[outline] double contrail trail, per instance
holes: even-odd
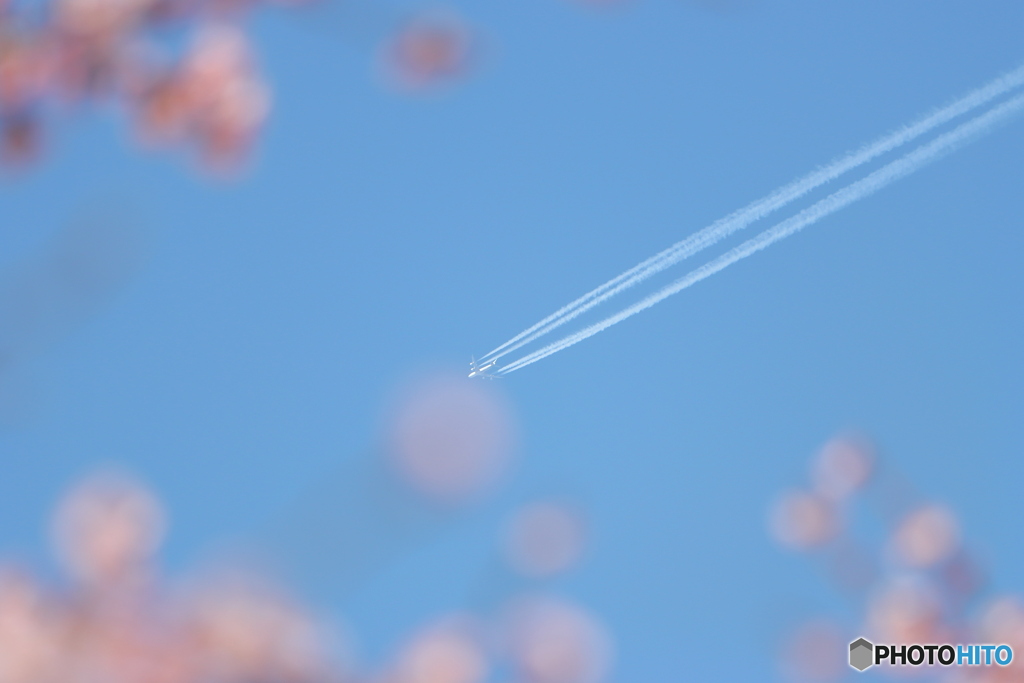
[[[821,200],[792,217],[779,223],[624,310],[532,353],[498,370],[496,374],[507,374],[575,344],[653,306],[661,301],[788,236],[916,171],[985,133],[994,126],[1024,109],[1024,95],[1018,95],[952,130]]]
[[[708,226],[596,288],[525,330],[481,358],[482,362],[494,361],[539,338],[630,287],[716,243],[722,239],[794,201],[811,191],[868,162],[921,136],[946,123],[1014,90],[1024,83],[1024,65],[923,118],[829,164]]]

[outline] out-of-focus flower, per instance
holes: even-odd
[[[269,90],[255,78],[239,78],[226,85],[209,104],[209,108],[199,122],[198,135],[203,156],[211,164],[218,168],[224,168],[236,164],[247,150],[266,117],[270,104]]]
[[[56,23],[60,30],[79,38],[100,42],[111,42],[138,26],[149,10],[152,0],[55,0],[54,5],[54,14]]]
[[[825,683],[840,679],[846,672],[845,658],[848,641],[837,624],[827,620],[816,619],[804,623],[789,636],[783,646],[782,659],[783,672],[788,679],[798,682],[815,683]]]
[[[813,480],[815,492],[832,500],[844,500],[860,489],[868,482],[874,466],[873,449],[865,439],[846,437],[840,437],[831,440],[821,449],[813,465]]]
[[[948,679],[947,683],[1024,683],[1024,664],[1018,658],[1017,653],[1024,650],[1024,605],[1019,598],[1011,596],[999,596],[988,602],[983,608],[975,625],[974,642],[1004,644],[1011,647],[1014,655],[1008,666],[966,667],[959,667],[959,671]]]
[[[188,597],[183,619],[186,632],[202,653],[198,665],[201,680],[252,681],[258,680],[287,681],[326,681],[333,678],[329,667],[331,658],[326,646],[331,641],[325,629],[289,599],[270,586],[246,577],[233,576],[220,578],[202,585]]]
[[[20,164],[34,159],[41,147],[41,124],[37,103],[44,92],[49,69],[48,54],[43,42],[37,34],[27,31],[17,31],[0,16],[0,161],[10,165]]]
[[[585,542],[585,526],[581,515],[569,506],[553,502],[537,502],[526,506],[517,511],[510,521],[506,542],[506,552],[513,567],[527,576],[539,577],[551,575],[568,569],[581,557]]]
[[[509,650],[512,660],[522,679],[531,683],[596,683],[604,679],[610,663],[610,641],[602,625],[585,610],[563,599],[547,597],[525,597],[515,602],[510,609],[506,629]]]
[[[1024,652],[1024,603],[1019,598],[1010,596],[1000,596],[989,602],[982,611],[978,623],[978,631],[986,643],[997,643],[1010,645],[1015,652]]]
[[[607,676],[611,642],[601,624],[583,608],[560,598],[531,596],[513,600],[508,610],[480,615],[457,612],[431,622],[398,650],[379,676],[366,676],[340,656],[338,634],[277,585],[241,572],[200,575],[185,585],[171,588],[154,564],[167,525],[163,509],[153,493],[133,478],[120,474],[100,473],[72,487],[57,507],[52,528],[57,550],[73,581],[56,589],[21,573],[0,568],[0,683],[337,683],[371,679],[381,683],[485,683],[494,671],[514,670],[520,683],[599,683]],[[455,452],[456,467],[444,471],[439,492],[476,490],[481,482],[479,456],[490,469],[496,446],[508,447],[509,415],[499,402],[477,383],[443,380],[422,385],[398,413],[396,443],[418,458],[425,444],[428,462]],[[578,517],[562,505],[541,503],[528,507],[518,519],[526,538],[562,526],[551,539],[527,541],[543,569],[564,568],[579,541]],[[482,433],[452,437],[450,430],[465,423],[486,427]],[[393,486],[379,495],[393,496],[400,490]],[[434,482],[434,470],[427,466],[428,482]],[[457,486],[449,488],[452,472]]]
[[[232,575],[200,581],[184,594],[168,591],[153,571],[143,584],[137,580],[158,546],[164,525],[162,509],[152,494],[131,478],[107,474],[94,476],[72,489],[58,508],[55,525],[59,549],[76,581],[66,590],[54,591],[16,572],[0,569],[0,683],[252,683],[263,680],[278,683],[337,683],[348,678],[336,655],[337,639],[299,604],[268,583]]]
[[[244,33],[234,28],[220,26],[210,28],[201,33],[185,62],[181,78],[188,90],[194,113],[195,133],[204,157],[217,164],[234,161],[245,150],[263,122],[269,110],[270,102],[269,92],[257,75],[253,65],[253,58]]]
[[[805,549],[818,546],[832,539],[838,531],[839,523],[836,510],[828,500],[811,493],[799,491],[793,491],[782,496],[773,507],[770,519],[770,529],[775,539],[784,545],[798,549]]]
[[[243,26],[246,14],[261,4],[300,5],[308,0],[51,0],[45,13],[29,12],[0,1],[0,162],[11,164],[33,159],[40,151],[43,130],[54,103],[113,103],[131,112],[140,138],[146,143],[187,145],[197,150],[202,162],[213,170],[233,169],[246,157],[271,109],[271,93],[256,63]],[[406,23],[386,49],[390,73],[405,86],[418,88],[449,80],[465,72],[474,46],[467,28],[455,15],[433,13],[419,16]],[[172,21],[184,26],[191,41],[168,40],[158,32]]]
[[[4,683],[29,683],[58,680],[60,656],[60,641],[65,625],[60,619],[39,588],[24,574],[8,569],[0,569],[0,680]]]
[[[482,645],[478,626],[470,616],[459,614],[442,619],[417,634],[399,653],[395,670],[388,683],[481,683],[486,679],[488,671],[488,659]]]
[[[944,623],[943,607],[939,593],[934,585],[921,577],[901,577],[893,579],[874,593],[869,600],[867,612],[867,623],[869,631],[880,643],[943,643],[951,635]]]
[[[910,567],[923,568],[935,565],[951,557],[958,547],[960,540],[959,524],[951,511],[944,507],[935,505],[929,505],[915,510],[906,516],[896,529],[891,540],[891,549],[898,560]]]
[[[163,74],[153,77],[149,83],[142,87],[136,107],[136,126],[143,141],[149,144],[160,145],[177,143],[185,139],[189,131],[192,117],[192,105],[189,89],[181,78],[171,74]]]
[[[55,517],[54,530],[57,547],[67,567],[75,577],[87,584],[106,587],[121,583],[145,569],[162,540],[165,524],[163,510],[153,495],[135,481],[120,475],[103,474],[86,481],[75,488],[60,506]]]
[[[9,111],[22,109],[34,103],[42,94],[48,74],[48,54],[42,42],[36,34],[23,35],[13,31],[7,26],[0,24],[0,110]]]
[[[31,110],[20,110],[0,118],[0,160],[9,165],[21,164],[34,160],[41,148],[41,127],[37,116]]]
[[[236,28],[227,26],[210,26],[201,30],[177,70],[154,73],[147,84],[140,86],[136,111],[137,128],[146,142],[161,144],[189,141],[197,145],[203,158],[214,168],[229,166],[240,160],[263,124],[270,107],[270,94],[255,68],[253,56],[245,34]]]
[[[106,683],[190,683],[196,679],[195,657],[198,653],[161,611],[162,606],[154,603],[122,602],[125,597],[137,600],[138,595],[125,596],[110,592],[98,601],[94,595],[81,606],[71,606],[67,611],[69,627],[60,658],[63,675],[60,680],[87,683],[102,681]]]
[[[461,378],[444,378],[430,380],[416,388],[400,405],[389,430],[389,455],[400,476],[417,490],[434,500],[446,503],[461,502],[480,493],[495,481],[507,465],[513,444],[512,418],[508,408],[498,395],[480,383],[468,382]]]
[[[417,89],[452,80],[465,74],[469,67],[474,53],[474,42],[472,34],[464,22],[455,15],[446,13],[442,14],[427,14],[413,18],[387,44],[384,55],[386,68],[392,79],[400,86]]]
[[[778,540],[797,547],[813,547],[826,537],[836,538],[819,553],[833,578],[855,598],[861,599],[862,622],[847,632],[860,634],[875,642],[898,644],[978,642],[1005,643],[1024,649],[1024,610],[1015,599],[1003,597],[987,606],[973,624],[966,610],[975,603],[983,583],[980,567],[962,542],[959,523],[950,509],[936,504],[921,505],[905,481],[888,470],[876,470],[874,450],[864,440],[843,438],[831,440],[811,464],[815,494],[790,494],[773,511],[773,529]],[[940,672],[947,683],[1024,683],[1024,668],[1006,667],[967,668]],[[869,497],[886,528],[870,545],[852,537],[854,531],[869,533],[872,526],[856,524],[854,501],[873,486]],[[877,666],[878,675],[897,677],[937,673],[930,667],[917,668]],[[821,531],[831,527],[820,520],[829,518],[826,509],[851,521],[827,534]],[[830,654],[832,664],[846,671],[845,648]],[[790,657],[782,662],[791,673],[800,668]],[[819,662],[825,671],[829,662]]]

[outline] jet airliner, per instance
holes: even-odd
[[[473,357],[470,364],[471,366],[471,370],[467,377],[471,378],[478,377],[492,379],[497,378],[496,375],[487,373],[486,371],[496,367],[497,360],[495,359],[483,364],[478,363]]]

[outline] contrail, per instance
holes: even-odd
[[[841,175],[915,139],[941,125],[1019,87],[1024,81],[1023,65],[947,106],[856,151],[851,152],[822,168],[719,220],[589,292],[530,327],[482,357],[481,361],[495,360],[508,354],[544,335],[628,288],[696,253],[771,213]]]
[[[924,167],[986,132],[995,125],[1024,109],[1024,95],[1019,95],[952,130],[816,203],[792,217],[779,223],[635,304],[599,322],[536,351],[500,369],[497,374],[507,374],[575,344],[653,306],[668,297],[700,281],[841,209]]]

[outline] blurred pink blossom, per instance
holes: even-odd
[[[458,503],[483,493],[495,482],[508,465],[515,442],[515,429],[509,406],[495,390],[478,382],[467,382],[463,377],[435,377],[418,385],[401,401],[389,427],[389,456],[400,477],[418,491],[433,500],[444,503]]]
[[[509,522],[506,540],[506,553],[513,567],[526,576],[541,577],[551,575],[568,569],[579,560],[585,545],[585,526],[581,514],[574,509],[562,503],[543,501],[529,504],[516,512]]]
[[[586,610],[562,598],[546,596],[523,596],[510,605],[506,623],[507,646],[512,660],[523,680],[533,683],[596,683],[604,679],[611,660],[611,642],[602,624]]]
[[[482,683],[486,680],[490,665],[488,655],[483,645],[480,625],[469,614],[452,614],[437,620],[419,632],[399,652],[395,666],[387,683]]]
[[[128,112],[140,140],[146,144],[192,148],[206,167],[215,171],[234,170],[245,160],[271,111],[272,91],[261,72],[247,32],[243,28],[247,14],[263,5],[298,6],[311,0],[51,0],[46,13],[31,13],[7,4],[0,5],[0,161],[12,165],[34,160],[43,147],[44,131],[53,112],[89,102],[111,103]],[[416,14],[386,42],[387,65],[398,82],[419,89],[449,81],[466,73],[474,44],[464,23],[455,13]],[[174,55],[158,31],[171,23],[183,28],[191,39]]]
[[[847,671],[846,648],[827,647],[829,661],[822,661],[824,647],[805,646],[827,637],[818,625],[829,624],[830,638],[846,645],[861,635],[876,643],[912,644],[977,642],[1002,643],[1024,649],[1024,608],[1018,598],[1005,595],[983,596],[984,581],[978,564],[964,543],[960,521],[948,506],[920,501],[905,480],[877,468],[877,454],[866,440],[841,437],[829,441],[813,460],[809,471],[816,493],[789,493],[768,514],[773,535],[782,546],[823,557],[834,581],[857,599],[858,622],[844,626],[837,620],[811,619],[792,635],[782,661],[793,679],[831,681],[831,670],[841,675]],[[874,669],[879,675],[895,678],[936,676],[949,683],[1024,683],[1024,666],[1015,660],[1008,666],[934,671],[931,667],[914,668],[881,666]],[[838,525],[829,520],[850,517],[864,503],[877,506],[884,528],[872,554],[865,543],[855,539],[850,525]]]
[[[450,81],[464,75],[470,69],[475,52],[475,37],[466,24],[456,15],[449,13],[430,13],[414,17],[392,37],[385,50],[384,61],[388,73],[394,82],[403,88],[420,89]]]
[[[770,518],[770,528],[773,535],[781,544],[796,548],[806,548],[818,546],[833,538],[838,530],[838,521],[837,512],[829,501],[812,493],[800,491],[792,491],[785,494],[775,503]]]

